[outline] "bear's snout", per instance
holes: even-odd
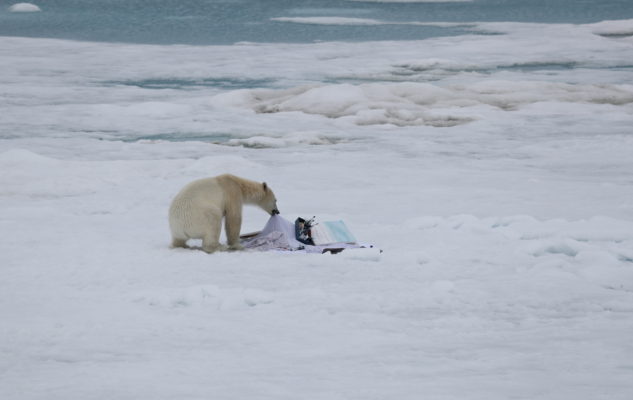
[[[276,208],[272,210],[271,215],[275,215],[280,214],[280,211]]]

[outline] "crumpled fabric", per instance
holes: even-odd
[[[242,245],[247,248],[260,251],[277,250],[282,250],[291,251],[299,249],[289,245],[288,241],[283,233],[278,231],[274,231],[264,235],[258,235],[252,238],[243,240]]]

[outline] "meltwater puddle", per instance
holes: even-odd
[[[218,77],[196,78],[155,78],[135,80],[108,81],[104,82],[107,85],[116,85],[133,86],[145,89],[183,89],[188,90],[207,88],[215,88],[229,90],[269,87],[274,87],[275,79],[242,79]]]
[[[346,143],[357,140],[349,137],[343,137],[332,135],[326,135],[315,133],[299,133],[282,136],[255,135],[242,137],[225,133],[211,133],[207,134],[199,133],[180,133],[174,132],[123,138],[112,138],[111,140],[121,141],[127,143],[149,143],[172,142],[199,142],[216,145],[236,147],[242,147],[254,149],[265,149],[280,148],[306,145],[310,146],[331,145]]]
[[[201,133],[190,133],[172,132],[170,133],[164,133],[131,137],[115,139],[126,143],[143,142],[156,142],[160,141],[169,142],[183,142],[192,141],[205,142],[213,144],[217,144],[228,145],[231,140],[236,138],[232,135],[227,133],[211,133],[207,134]]]

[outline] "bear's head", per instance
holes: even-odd
[[[277,201],[274,193],[268,186],[265,182],[262,184],[263,188],[264,194],[262,198],[259,203],[259,206],[271,215],[279,214],[280,213],[277,207]]]

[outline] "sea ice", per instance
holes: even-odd
[[[17,3],[10,6],[9,9],[10,12],[14,12],[18,13],[25,12],[38,12],[42,10],[36,5],[29,3]]]
[[[0,399],[27,400],[56,398],[179,399],[189,398],[350,399],[508,399],[591,399],[628,400],[632,398],[633,266],[633,100],[632,37],[597,34],[627,31],[627,21],[597,25],[477,23],[500,35],[471,35],[407,42],[281,44],[242,44],[231,46],[156,46],[5,37],[0,40],[0,323]],[[211,256],[199,250],[169,249],[167,206],[177,191],[192,179],[227,172],[270,183],[286,219],[315,214],[320,220],[344,219],[359,241],[373,243],[384,252],[348,252],[332,255],[261,252],[221,252]],[[181,82],[234,80],[255,83],[250,87],[195,85],[160,87],[142,84],[152,79]],[[260,210],[244,208],[243,232],[260,230],[269,218]]]

